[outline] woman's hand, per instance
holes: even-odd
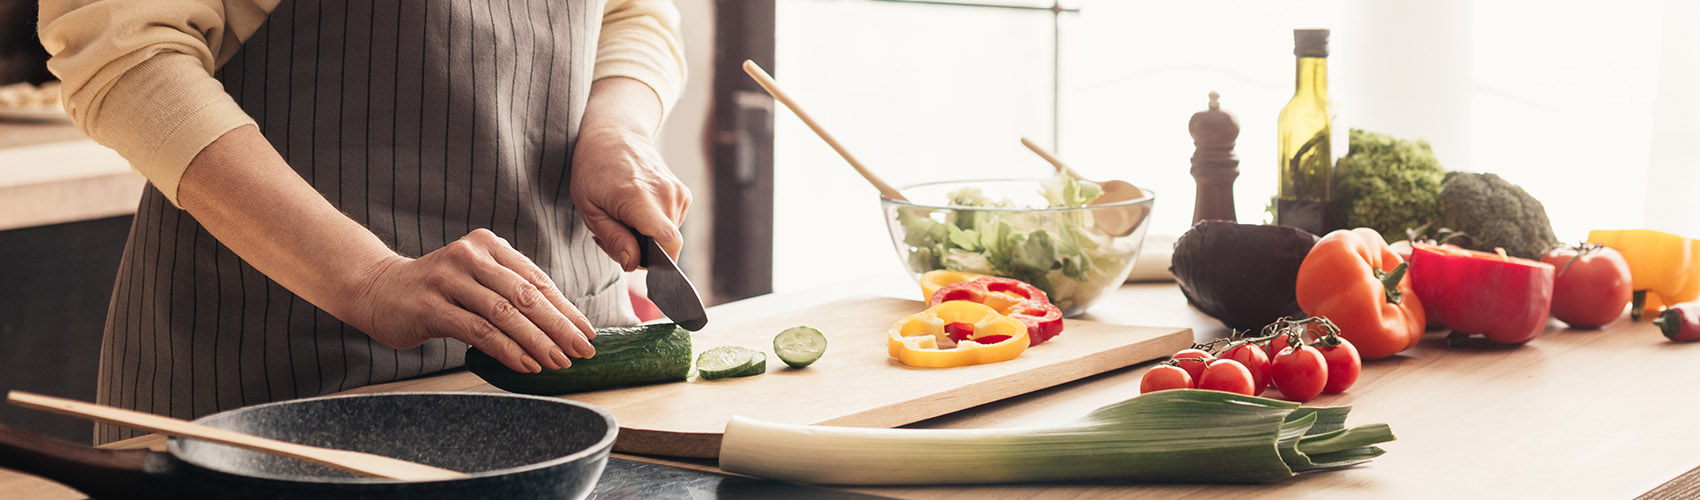
[[[569,194],[599,246],[627,271],[637,268],[641,259],[633,230],[651,236],[671,255],[677,256],[684,243],[677,227],[684,219],[691,201],[690,191],[665,165],[650,138],[660,118],[659,101],[646,85],[627,78],[605,78],[594,83],[572,160]]]
[[[456,338],[494,357],[511,369],[525,373],[571,366],[568,356],[586,358],[595,353],[588,341],[595,331],[584,315],[561,294],[548,275],[503,239],[484,229],[480,229],[416,260],[397,256],[382,261],[365,278],[349,322],[386,346],[402,350],[415,347],[432,338]]]
[[[394,349],[413,348],[436,336],[455,338],[477,347],[518,372],[570,366],[567,356],[586,358],[594,354],[588,340],[595,332],[581,312],[565,299],[545,273],[496,235],[482,228],[416,260],[399,256],[367,229],[341,213],[288,166],[253,125],[231,131],[206,147],[186,169],[179,190],[179,201],[213,236],[263,273],[301,297]]]

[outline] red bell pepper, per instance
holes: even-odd
[[[1301,263],[1296,281],[1296,300],[1305,313],[1328,318],[1340,329],[1339,335],[1353,343],[1363,359],[1377,359],[1387,357],[1417,344],[1425,328],[1424,304],[1411,291],[1405,263],[1373,228],[1332,231],[1318,241]]]
[[[1454,332],[1466,334],[1481,334],[1493,342],[1512,344],[1527,342],[1543,332],[1547,325],[1555,277],[1555,266],[1542,262],[1506,256],[1502,253],[1479,252],[1448,245],[1415,244],[1410,269],[1413,289],[1434,317]]]
[[[1032,345],[1038,345],[1058,335],[1063,330],[1063,319],[1059,307],[1051,303],[1044,291],[1030,284],[1014,279],[995,277],[982,277],[968,281],[953,283],[939,288],[928,300],[929,307],[948,301],[963,300],[984,304],[1004,315],[1017,319],[1027,326],[1029,339]]]

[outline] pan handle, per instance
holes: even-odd
[[[0,467],[39,476],[65,485],[98,499],[138,498],[141,492],[144,475],[144,461],[150,450],[115,450],[81,446],[0,424]]]

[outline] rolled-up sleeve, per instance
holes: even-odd
[[[44,0],[40,2],[39,35],[50,56],[47,67],[62,81],[65,110],[84,133],[120,154],[175,204],[178,183],[190,161],[207,145],[230,130],[253,122],[211,75],[215,68],[236,51],[241,39],[253,33],[277,1],[257,3],[210,0]]]
[[[599,37],[593,78],[628,77],[644,83],[654,91],[661,103],[664,117],[678,99],[686,78],[686,66],[680,32],[680,14],[670,0],[609,0],[606,6]]]

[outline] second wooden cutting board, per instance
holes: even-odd
[[[908,367],[887,356],[887,329],[900,318],[924,310],[923,302],[885,297],[859,297],[734,325],[713,325],[693,335],[694,353],[725,345],[745,346],[767,353],[767,374],[720,380],[700,380],[576,394],[565,397],[595,405],[613,413],[621,428],[614,450],[626,453],[681,457],[716,458],[724,425],[735,415],[783,423],[870,427],[897,427],[1165,356],[1191,345],[1191,329],[1115,325],[1081,320],[1065,320],[1065,331],[1055,339],[1030,349],[1012,361],[944,369]],[[822,359],[803,369],[788,368],[772,351],[772,338],[784,329],[801,325],[812,326],[825,334],[830,345]]]

